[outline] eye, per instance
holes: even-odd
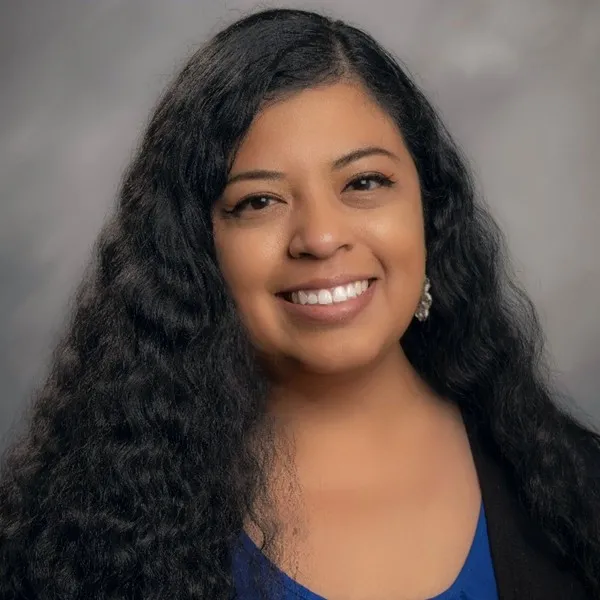
[[[238,217],[245,212],[257,212],[266,209],[278,201],[274,198],[266,195],[256,195],[245,198],[239,202],[231,209],[224,212],[234,217]]]
[[[371,191],[380,187],[392,187],[395,182],[390,178],[378,173],[373,173],[371,174],[364,174],[357,177],[350,181],[347,187],[353,186],[358,191]]]

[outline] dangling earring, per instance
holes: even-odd
[[[422,322],[426,320],[429,315],[429,311],[432,304],[432,297],[429,291],[431,286],[429,278],[426,275],[425,279],[424,286],[422,294],[415,316],[418,320]]]

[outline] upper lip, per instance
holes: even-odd
[[[283,294],[305,290],[327,289],[336,287],[359,281],[375,279],[372,275],[339,275],[327,278],[317,278],[311,279],[296,285],[292,285],[281,290],[277,293]]]

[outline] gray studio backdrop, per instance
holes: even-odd
[[[576,405],[600,424],[600,203],[600,0],[337,0],[330,2],[262,3],[260,7],[281,6],[321,9],[361,25],[403,59],[440,110],[472,162],[489,204],[506,232],[519,276],[537,305],[546,329],[554,371]],[[120,178],[157,96],[184,59],[208,36],[258,5],[251,1],[181,0],[0,0],[0,436],[5,435],[28,401],[32,388],[44,375],[49,353],[64,320],[66,305],[88,259],[91,245],[112,205]]]

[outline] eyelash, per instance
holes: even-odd
[[[379,173],[369,173],[365,174],[362,174],[356,177],[349,182],[346,187],[361,181],[364,180],[371,180],[375,181],[382,187],[390,188],[394,186],[396,182],[391,177],[385,176]],[[225,209],[226,215],[236,218],[240,216],[250,204],[253,200],[263,198],[273,199],[273,197],[266,194],[260,194],[247,197],[242,200],[231,209]],[[371,190],[356,190],[359,191],[373,191]]]
[[[385,176],[379,173],[365,173],[367,174],[362,174],[356,177],[349,182],[348,185],[355,183],[362,180],[371,180],[375,181],[382,187],[393,187],[395,181],[391,177]],[[357,190],[360,191],[371,191],[369,190]]]

